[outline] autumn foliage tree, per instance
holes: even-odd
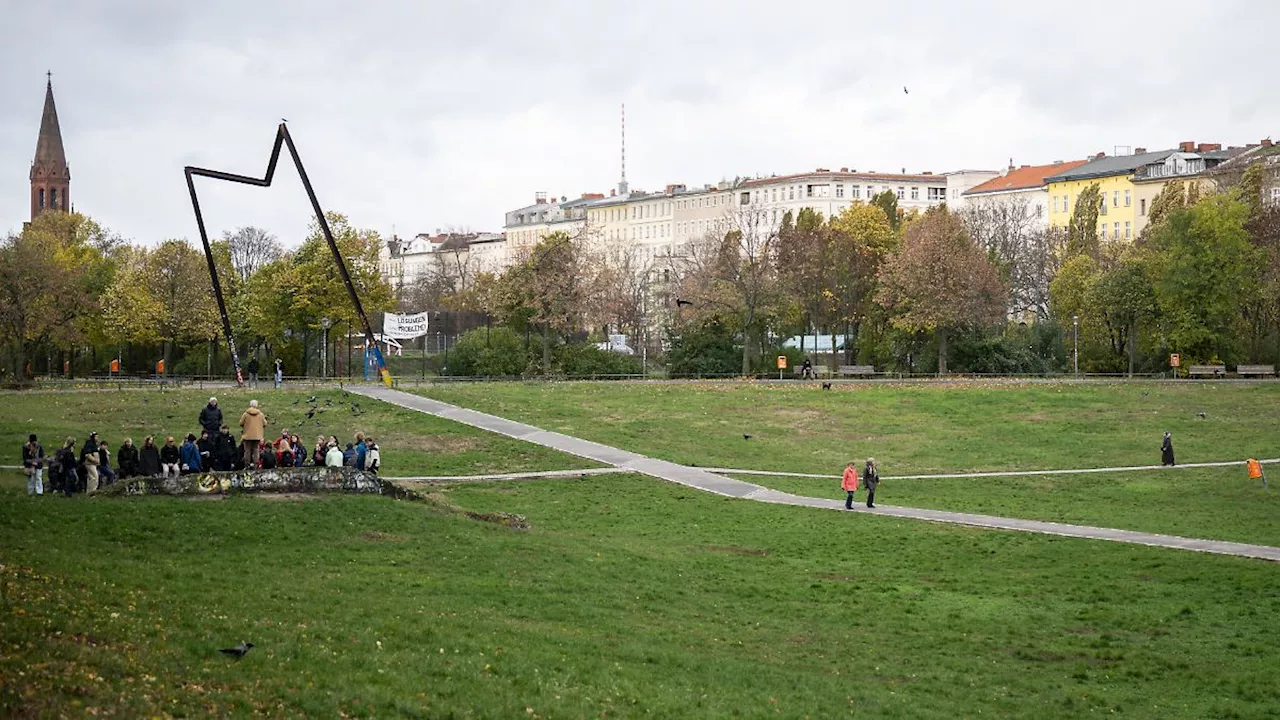
[[[929,210],[907,226],[901,246],[885,263],[879,275],[880,285],[876,299],[890,311],[892,324],[903,330],[933,332],[938,344],[938,373],[946,374],[947,336],[949,332],[966,327],[998,322],[1004,315],[1007,290],[985,252],[973,241],[959,217],[940,206]]]

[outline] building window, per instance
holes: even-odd
[[[1055,195],[1052,198],[1052,212],[1059,212],[1060,205],[1059,204],[1059,196]]]
[[[1114,223],[1113,230],[1113,238],[1118,240],[1120,237],[1120,224],[1118,221]]]
[[[874,186],[866,186],[866,199],[871,200],[874,196]]]
[[[771,198],[773,202],[777,202],[778,197],[777,196],[777,191],[778,190],[774,189],[771,194]]]
[[[1125,207],[1131,207],[1131,191],[1127,189],[1124,192],[1124,203]]]
[[[911,189],[911,199],[915,200],[919,200],[919,188],[913,186]]]
[[[835,184],[835,197],[840,198],[844,198],[845,186],[842,184]]]
[[[896,191],[896,195],[898,199],[905,199],[905,187],[899,186]]]
[[[1117,190],[1113,192],[1113,207],[1119,207],[1119,200],[1120,192]]]
[[[46,207],[45,202],[45,191],[42,187],[38,192],[38,207],[43,210]]]
[[[795,188],[796,187],[792,186],[788,188],[788,200],[795,200]]]
[[[855,199],[859,199],[861,194],[861,186],[855,185],[850,185],[851,198]]]
[[[1147,204],[1147,200],[1144,198],[1140,200],[1140,216],[1146,216],[1147,212],[1146,210]]]
[[[50,207],[53,209],[58,209],[58,188],[54,188],[50,190],[51,197],[50,200]]]
[[[951,197],[954,199],[958,198],[959,192],[958,188],[954,188],[953,190],[952,188],[952,193]]]
[[[944,202],[946,199],[946,193],[947,191],[945,187],[932,187],[928,189],[928,200],[933,201]],[[913,187],[913,199],[916,198]]]
[[[1108,205],[1105,196],[1100,199],[1100,203],[1099,210],[1100,214],[1104,216],[1108,214]]]
[[[1035,206],[1035,218],[1042,218],[1044,213],[1044,205],[1041,203],[1037,203]]]
[[[741,195],[740,204],[745,206],[749,204],[750,200],[750,193],[744,191]]]
[[[1124,239],[1131,239],[1131,221],[1125,221],[1124,226]]]
[[[1063,196],[1063,212],[1070,212],[1070,198],[1069,194]]]
[[[1106,223],[1102,223],[1100,233],[1100,237],[1103,241],[1107,239],[1107,227]]]

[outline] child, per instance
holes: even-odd
[[[842,487],[847,493],[845,506],[847,510],[852,510],[854,495],[858,488],[858,475],[855,460],[850,460],[847,465],[843,473],[842,480]]]

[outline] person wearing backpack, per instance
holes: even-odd
[[[853,505],[854,495],[858,488],[858,474],[855,459],[848,462],[842,476],[842,489],[846,491],[846,497],[845,508],[852,511]]]
[[[22,446],[22,459],[24,472],[27,476],[28,482],[27,487],[28,495],[43,495],[44,491],[43,484],[43,470],[45,462],[44,450],[38,441],[36,434],[30,434],[28,442]]]

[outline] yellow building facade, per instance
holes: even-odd
[[[1138,188],[1134,181],[1136,174],[1149,164],[1160,162],[1173,151],[1161,151],[1153,153],[1142,153],[1126,156],[1098,157],[1085,164],[1046,179],[1049,196],[1049,224],[1055,227],[1065,227],[1069,224],[1081,192],[1093,184],[1099,185],[1100,204],[1098,218],[1098,236],[1104,240],[1133,240],[1139,231],[1139,210],[1141,205]]]

